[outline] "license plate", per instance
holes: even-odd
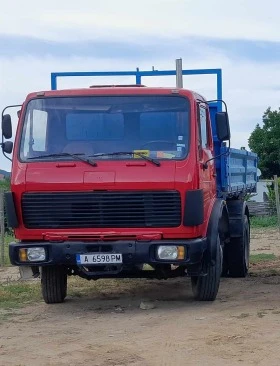
[[[122,254],[114,254],[101,253],[97,254],[77,254],[76,256],[77,264],[121,264],[122,262]]]

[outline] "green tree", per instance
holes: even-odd
[[[263,124],[262,128],[258,123],[249,138],[248,143],[249,146],[252,151],[258,154],[259,158],[259,167],[262,173],[262,178],[270,178],[274,175],[280,176],[280,107],[279,110],[272,111],[270,107],[264,112],[263,118]]]

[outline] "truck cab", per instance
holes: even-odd
[[[222,142],[230,139],[228,114],[218,108],[218,102],[211,104],[199,94],[183,88],[155,88],[135,85],[131,86],[103,86],[80,89],[42,91],[29,94],[21,108],[12,154],[11,192],[6,193],[6,204],[9,224],[13,228],[17,241],[10,244],[9,255],[13,265],[40,269],[43,297],[46,303],[63,302],[67,293],[67,277],[75,275],[88,279],[111,278],[153,278],[164,279],[181,276],[191,278],[195,299],[213,301],[217,295],[221,275],[246,276],[249,263],[249,212],[243,197],[249,188],[254,189],[256,162],[256,156],[242,153],[246,168],[244,184],[235,186],[233,177],[238,176],[230,163],[230,149]],[[11,144],[8,140],[11,136],[11,117],[5,113],[2,119],[3,153],[11,153]],[[223,188],[224,180],[221,173],[229,170],[227,188]]]

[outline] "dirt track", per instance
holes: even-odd
[[[105,289],[95,295],[94,290],[87,296],[74,296],[61,305],[46,305],[41,302],[36,305],[17,310],[12,318],[0,324],[0,365],[91,365],[106,366],[127,365],[131,366],[164,365],[280,365],[280,259],[272,263],[262,264],[252,266],[250,276],[245,279],[222,279],[219,293],[216,301],[212,303],[199,303],[193,301],[189,279],[162,281],[118,281],[115,288]],[[276,230],[257,231],[252,232],[252,253],[272,253],[280,255],[280,237]],[[139,305],[142,300],[151,300],[156,307],[150,310],[140,310]]]

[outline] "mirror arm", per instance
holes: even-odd
[[[219,155],[218,155],[215,157],[213,157],[209,159],[205,162],[202,164],[202,165],[204,172],[207,168],[208,170],[208,163],[213,160],[214,160],[219,157],[223,155],[225,155],[229,153],[224,153]]]
[[[18,104],[14,105],[11,105],[7,106],[3,109],[1,118],[3,119],[4,114],[7,109],[9,108],[18,107],[22,107],[22,104]]]
[[[12,159],[6,155],[6,154],[2,149],[3,154],[5,157],[6,158],[11,162],[12,162]]]
[[[219,102],[223,103],[223,104],[225,107],[225,112],[228,113],[227,106],[226,102],[224,100],[220,99],[215,99],[217,100],[207,100],[206,103],[208,104],[212,102]]]
[[[10,161],[12,162],[12,159],[6,155],[6,154],[3,149],[4,142],[3,141],[3,134],[2,136],[2,142],[0,144],[2,151],[2,152],[4,156],[5,157]]]
[[[2,154],[4,155],[6,159],[10,160],[12,163],[12,159],[8,156],[6,154],[4,150],[3,149],[4,142],[3,139],[3,134],[2,137],[2,142],[0,144],[2,150]]]
[[[208,163],[213,160],[222,156],[228,156],[230,153],[230,139],[229,141],[229,145],[227,151],[227,152],[220,154],[207,160],[202,164],[203,170],[209,169],[208,168]]]

